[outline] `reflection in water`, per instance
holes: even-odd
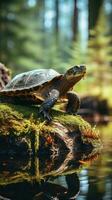
[[[38,158],[30,157],[23,160],[15,159],[1,158],[0,163],[0,198],[6,197],[12,200],[74,200],[72,199],[81,200],[111,200],[112,198],[112,150],[111,146],[112,142],[112,123],[107,126],[103,127],[99,127],[103,143],[103,148],[100,153],[100,149],[94,149],[90,151],[75,153],[65,153],[60,157],[52,158],[48,158],[44,157]]]
[[[80,188],[79,178],[77,174],[78,173],[73,173],[75,174],[66,175],[65,177],[63,176],[64,183],[66,183],[66,186],[62,186],[62,181],[63,180],[59,179],[63,177],[58,177],[54,179],[54,184],[52,179],[52,183],[46,182],[45,181],[42,185],[42,190],[42,191],[44,191],[39,194],[35,195],[34,200],[38,200],[38,197],[42,199],[44,198],[46,199],[50,199],[55,200],[55,199],[59,200],[68,199],[76,199],[77,195],[78,196]],[[56,183],[57,181],[58,183],[57,185]],[[61,185],[59,185],[60,182]]]
[[[101,138],[103,142],[103,147],[101,155],[98,158],[92,165],[88,170],[84,170],[87,172],[85,174],[83,173],[80,174],[80,182],[82,183],[80,189],[80,194],[77,200],[80,199],[85,200],[83,199],[90,200],[111,200],[112,198],[112,150],[111,146],[112,142],[112,125],[111,123],[107,125],[109,126],[101,126],[97,128],[100,130]],[[85,185],[86,187],[86,191],[84,191]],[[84,182],[86,179],[86,185],[85,182]],[[83,169],[82,173],[84,171]]]
[[[1,158],[0,167],[0,194],[4,197],[8,198],[12,200],[48,200],[64,200],[75,199],[78,197],[80,189],[79,172],[84,168],[85,164],[89,163],[93,160],[96,159],[99,154],[99,149],[95,149],[91,150],[88,149],[84,152],[72,152],[66,153],[60,156],[55,158],[53,157],[47,158],[41,156],[41,159],[33,157],[27,158],[23,160],[15,159]]]

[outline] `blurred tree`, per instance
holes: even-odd
[[[82,47],[82,45],[80,37],[78,34],[77,40],[72,43],[72,46],[69,50],[69,63],[72,65],[76,64],[79,65],[85,63],[86,63],[86,59],[87,57],[86,53],[87,53]]]
[[[112,35],[112,0],[105,0],[104,3],[105,12],[107,19],[107,29],[109,30],[109,34]]]
[[[103,3],[103,0],[93,1],[95,0],[88,0],[88,27],[89,31],[94,29],[97,24],[98,19],[99,17],[100,11],[102,7]],[[91,36],[90,34],[89,36]]]
[[[10,1],[4,0],[6,1],[1,0],[3,1],[0,1],[0,36],[1,40],[0,45],[0,59],[1,61],[6,63],[7,64],[9,60],[9,64],[10,63],[10,59],[12,56],[12,49],[14,45],[13,37],[15,41],[17,39],[17,35],[14,32],[12,28],[16,26],[21,26],[19,25],[17,20],[15,20],[15,13],[13,12],[15,8],[15,6],[13,6],[14,2],[13,0],[9,2]],[[21,5],[21,0],[20,3]],[[21,27],[22,29],[22,26]]]
[[[59,26],[59,0],[55,0],[55,30],[56,38],[56,42],[58,42]]]
[[[73,40],[76,40],[77,39],[78,29],[78,4],[77,6],[78,2],[77,0],[74,0],[74,4],[73,7],[74,5],[73,16]]]
[[[37,19],[35,20],[39,23],[39,27],[40,27],[42,32],[46,31],[45,30],[45,0],[36,0],[36,4],[34,8],[34,11],[32,9],[31,12],[32,16],[34,12],[34,17],[35,17],[34,20]]]
[[[92,70],[92,76],[94,79],[94,87],[95,85],[98,86],[100,89],[100,93],[102,96],[103,90],[103,86],[109,82],[110,78],[110,73],[111,69],[110,68],[110,64],[112,60],[112,49],[109,44],[112,38],[108,34],[107,30],[105,29],[106,25],[106,19],[104,11],[104,9],[102,8],[96,28],[95,27],[94,31],[90,31],[90,33],[92,37],[90,37],[88,49],[88,63],[91,63],[91,69],[89,70]],[[94,77],[93,75],[94,72]]]
[[[40,63],[44,62],[44,57],[41,55],[44,55],[44,50],[43,46],[44,36],[42,31],[43,25],[38,19],[37,23],[38,13],[37,14],[36,9],[38,10],[42,8],[37,8],[41,5],[39,3],[37,7],[36,7],[29,6],[28,2],[27,0],[13,1],[13,0],[9,2],[11,3],[7,3],[7,1],[3,1],[1,2],[0,23],[1,45],[0,50],[0,60],[9,66],[13,66],[13,72],[14,71],[22,71],[33,68],[37,67],[41,64]],[[14,69],[15,65],[17,69]],[[39,19],[41,20],[41,16]],[[42,0],[41,3],[42,5]]]
[[[78,18],[81,19],[80,15],[84,16],[83,8],[85,3],[88,1],[89,17],[89,29],[95,27],[95,32],[101,9],[104,1],[106,2],[111,0],[98,0],[100,1],[87,0],[81,3],[83,1],[73,0],[67,1],[63,0],[59,1],[59,0],[52,1],[52,0],[1,0],[0,3],[0,36],[1,40],[0,45],[0,60],[8,66],[12,66],[13,70],[17,72],[39,67],[52,67],[57,68],[61,71],[64,71],[64,68],[68,67],[75,64],[86,63],[86,47],[85,36],[83,39],[79,37],[81,29],[82,31],[84,19],[79,22]],[[96,43],[96,36],[92,33],[93,39],[93,43]],[[93,63],[93,54],[91,54],[90,58]],[[89,44],[91,49],[95,49],[96,48]],[[79,23],[82,27],[78,29]],[[111,21],[109,21],[108,24],[109,28]],[[101,35],[104,33],[101,31]],[[85,34],[85,31],[82,33]],[[93,50],[94,52],[97,50]]]

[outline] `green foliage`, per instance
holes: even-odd
[[[41,31],[41,28],[39,24],[35,19],[35,16],[31,14],[34,12],[33,8],[29,8],[26,0],[22,1],[15,1],[17,2],[12,1],[8,4],[2,3],[2,7],[6,6],[5,7],[5,12],[2,8],[0,16],[1,18],[0,24],[1,22],[1,34],[2,38],[1,42],[0,59],[2,61],[7,64],[13,68],[13,73],[16,69],[16,74],[17,73],[21,71],[31,69],[31,67],[36,68],[40,65],[39,64],[43,62],[44,58],[44,48],[42,44],[44,35]],[[15,66],[16,68],[15,70],[14,68]]]
[[[23,71],[31,70],[37,68],[53,68],[62,73],[66,71],[70,67],[76,64],[86,64],[87,68],[87,78],[75,86],[76,91],[86,94],[89,91],[92,95],[101,94],[106,95],[106,97],[110,96],[111,91],[107,95],[106,84],[111,85],[112,83],[111,75],[112,71],[110,65],[112,62],[112,53],[110,32],[109,23],[107,25],[106,11],[103,9],[98,11],[99,13],[97,23],[95,20],[96,27],[91,32],[91,36],[89,42],[81,39],[82,34],[80,30],[78,36],[74,42],[72,37],[73,31],[73,27],[68,23],[72,18],[71,13],[69,16],[70,20],[66,18],[66,14],[63,15],[62,7],[62,3],[59,2],[60,6],[59,17],[58,22],[58,31],[56,31],[55,22],[57,16],[52,16],[55,9],[53,1],[50,6],[47,1],[35,1],[35,5],[31,6],[28,0],[10,0],[10,2],[6,0],[1,0],[0,21],[0,35],[1,39],[0,54],[0,61],[2,62],[12,69],[12,73],[15,74],[19,73]],[[73,2],[70,4],[74,6]],[[87,29],[86,32],[87,35]]]
[[[110,74],[111,74],[111,70],[110,66],[112,61],[112,49],[110,46],[112,38],[108,34],[108,29],[105,29],[106,25],[106,17],[104,14],[104,12],[101,12],[97,25],[94,31],[93,30],[90,32],[91,34],[88,47],[88,62],[91,66],[89,69],[89,73],[93,80],[93,82],[94,86],[98,88],[99,86],[99,95],[103,96],[105,91],[104,89],[106,85],[111,83]]]
[[[68,54],[69,52],[69,58],[70,56],[69,61],[69,62],[71,65],[78,64],[76,65],[85,64],[86,63],[86,59],[87,55],[85,54],[87,54],[86,49],[83,48],[83,45],[81,41],[80,37],[77,37],[77,40],[72,43],[72,47],[70,48]]]
[[[90,31],[91,35],[89,42],[89,51],[88,58],[89,62],[94,63],[99,66],[102,67],[105,65],[105,66],[109,66],[109,65],[112,60],[111,53],[112,55],[112,48],[110,46],[110,42],[111,44],[112,37],[108,35],[108,30],[105,29],[106,25],[106,20],[104,15],[103,12],[99,19],[98,23],[95,29],[95,30]]]

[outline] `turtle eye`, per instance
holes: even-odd
[[[74,73],[78,72],[80,67],[77,65],[78,66],[74,66],[73,69],[73,73]]]
[[[73,73],[73,70],[71,69],[70,68],[67,72],[68,75],[72,75],[70,74]]]

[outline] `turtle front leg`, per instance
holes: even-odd
[[[40,114],[44,116],[43,117],[48,121],[51,121],[52,119],[50,115],[49,116],[49,112],[54,105],[57,100],[59,96],[59,91],[55,89],[54,89],[50,91],[48,98],[44,99],[46,100],[41,104],[39,111]]]
[[[67,92],[67,94],[68,102],[66,106],[66,111],[71,114],[76,114],[78,110],[80,107],[80,99],[78,95],[74,92],[72,91],[71,91]]]

